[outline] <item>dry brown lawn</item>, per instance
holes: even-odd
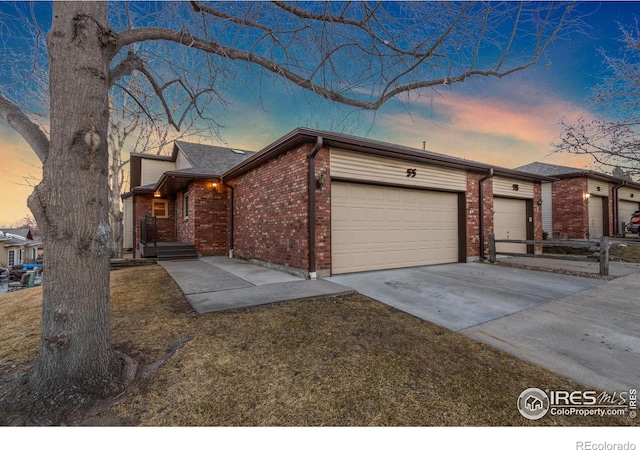
[[[618,259],[623,262],[640,263],[640,245],[628,245],[630,246],[611,249],[610,254]]]
[[[546,417],[536,422],[521,417],[515,405],[519,394],[526,388],[580,390],[575,383],[436,325],[424,321],[360,295],[289,302],[242,310],[198,316],[193,312],[175,284],[159,265],[112,272],[112,318],[114,346],[147,364],[161,357],[175,341],[187,337],[193,338],[147,383],[134,384],[125,400],[101,415],[112,424],[149,426],[527,426],[531,425],[614,426],[636,424],[625,418]],[[0,386],[16,370],[29,368],[37,354],[41,292],[40,287],[0,296]]]

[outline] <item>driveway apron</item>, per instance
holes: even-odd
[[[594,286],[603,282],[596,279],[572,277],[556,274],[475,263],[463,264],[451,264],[333,276],[330,281],[355,289],[363,294],[421,318],[455,331],[461,330],[553,300]]]
[[[351,287],[363,294],[426,320],[433,322],[504,351],[522,359],[544,367],[589,387],[618,392],[640,387],[640,301],[636,300],[640,288],[640,274],[636,273],[610,281],[481,264],[452,264],[335,276],[330,281]],[[531,386],[554,389],[554,386]]]

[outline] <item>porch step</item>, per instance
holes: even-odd
[[[197,251],[194,245],[186,244],[181,245],[174,245],[165,247],[159,246],[157,248],[157,257],[158,261],[179,260],[194,259],[198,259]]]
[[[148,265],[156,264],[158,262],[154,259],[127,259],[113,260],[113,258],[110,262],[110,270],[117,270],[126,268],[143,266]]]

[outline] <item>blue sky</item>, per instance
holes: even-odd
[[[337,105],[267,79],[262,88],[230,87],[226,94],[227,105],[220,113],[222,143],[235,147],[258,150],[298,126],[334,130],[419,148],[425,140],[428,150],[507,167],[516,167],[536,160],[584,168],[590,160],[566,155],[550,155],[552,142],[560,135],[559,121],[563,118],[591,117],[596,113],[588,109],[586,102],[592,87],[607,74],[599,50],[615,52],[621,48],[619,25],[635,27],[635,19],[640,17],[640,2],[586,2],[577,7],[586,14],[584,32],[554,42],[536,66],[502,79],[477,79],[439,90],[436,94],[426,91],[402,101],[393,99],[376,112],[355,112],[349,107]],[[20,137],[0,121],[0,224],[11,224],[27,214],[26,199],[32,189],[27,184],[37,182],[40,170],[38,159]],[[218,145],[222,144],[212,134],[199,141]],[[25,181],[25,176],[35,177],[30,181]]]

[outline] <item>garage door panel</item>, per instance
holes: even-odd
[[[342,273],[450,262],[458,262],[458,194],[452,193],[436,192],[377,186],[334,182],[332,186],[332,273]],[[359,210],[358,217],[362,217],[362,210],[366,210],[369,218],[366,222],[349,220],[354,216],[351,210]],[[338,213],[338,221],[334,216],[334,211]]]
[[[527,240],[527,215],[526,200],[503,198],[494,198],[494,234],[496,239],[502,239]],[[515,253],[526,253],[527,249],[526,244],[496,243],[496,251],[500,252]]]

